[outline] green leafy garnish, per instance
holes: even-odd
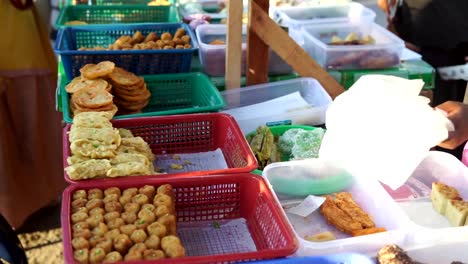
[[[217,221],[213,221],[212,224],[215,229],[220,229],[220,223]]]
[[[98,148],[99,146],[99,144],[94,143],[93,146],[94,148]]]

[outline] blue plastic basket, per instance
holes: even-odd
[[[55,53],[60,55],[63,63],[67,79],[71,80],[75,77],[80,75],[79,70],[86,64],[92,63],[96,64],[102,61],[112,61],[118,66],[123,68],[138,75],[163,74],[189,72],[193,55],[198,46],[193,32],[188,25],[181,23],[160,23],[156,24],[110,25],[89,27],[85,26],[61,28],[58,33],[54,48]],[[181,27],[184,28],[191,39],[192,48],[188,49],[154,50],[112,50],[80,51],[76,49],[83,47],[91,48],[99,46],[103,47],[111,44],[122,35],[133,35],[137,30],[145,35],[151,32],[154,32],[159,35],[165,32],[173,34]]]
[[[364,255],[353,253],[343,253],[339,254],[319,256],[297,257],[276,259],[260,261],[249,262],[247,263],[264,264],[339,264],[343,263],[350,264],[374,264],[374,262],[368,257]]]

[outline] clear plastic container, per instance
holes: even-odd
[[[404,244],[406,236],[414,226],[403,211],[377,181],[373,181],[368,179],[364,180],[355,177],[353,182],[341,191],[350,192],[356,202],[363,210],[369,214],[375,223],[376,227],[384,227],[388,231],[364,236],[352,237],[338,230],[333,226],[327,223],[321,213],[317,210],[305,218],[291,213],[286,213],[288,218],[296,233],[298,239],[301,245],[297,255],[314,255],[333,254],[347,252],[355,252],[364,254],[375,255],[378,250],[385,245],[390,244]],[[271,177],[281,177],[292,182],[298,182],[303,181],[306,176],[312,181],[321,180],[329,176],[328,170],[319,170],[311,169],[310,161],[306,160],[283,163],[279,167],[276,163],[266,167],[262,175],[271,183]],[[308,235],[314,235],[326,231],[332,232],[337,239],[325,242],[310,242],[303,238]],[[275,191],[276,195],[283,207],[295,200],[302,201],[305,196],[295,197],[281,195]]]
[[[288,31],[291,37],[299,42],[302,38],[300,31],[301,27],[305,25],[316,24],[327,24],[339,22],[345,23],[352,22],[354,23],[361,22],[365,25],[369,25],[370,23],[374,22],[376,15],[374,11],[357,2],[351,2],[351,3],[328,5],[307,6],[299,7],[281,7],[273,10],[273,17],[276,22],[282,26],[288,28]]]
[[[377,69],[386,68],[400,64],[400,57],[404,48],[404,41],[381,26],[374,23],[370,24],[366,24],[362,23],[342,23],[324,24],[306,25],[301,28],[301,34],[304,40],[301,44],[308,54],[312,57],[323,67],[329,69]],[[375,40],[375,44],[361,45],[329,45],[333,36],[337,36],[343,40],[352,32],[356,33],[361,38],[369,34]]]
[[[221,93],[226,103],[226,106],[223,111],[233,115],[241,128],[242,132],[246,134],[254,130],[259,126],[264,125],[296,124],[311,125],[321,125],[325,123],[325,113],[332,100],[328,94],[318,81],[312,78],[298,78],[293,80],[281,81],[235,89],[227,90]],[[306,102],[306,106],[302,107],[298,107],[293,104],[274,103],[286,96],[296,95]]]
[[[199,45],[199,57],[205,73],[211,76],[225,76],[226,46],[227,45],[215,45],[209,44],[215,40],[221,40],[226,42],[227,26],[225,25],[201,25],[196,28],[196,34]],[[274,52],[270,49],[269,66],[269,74],[276,75],[288,74],[293,72],[292,68],[285,62]],[[247,47],[246,43],[247,41],[247,31],[246,27],[243,27],[242,62],[242,74],[245,75]]]

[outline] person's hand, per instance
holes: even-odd
[[[447,112],[447,118],[451,120],[455,127],[455,131],[449,133],[449,138],[443,142],[438,146],[449,149],[453,149],[457,147],[461,144],[468,139],[468,105],[459,102],[451,101],[447,101],[435,107]]]

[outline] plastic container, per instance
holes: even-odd
[[[294,129],[313,130],[317,127],[298,125],[278,125],[280,126],[275,126],[269,127],[270,130],[274,137],[279,137],[283,135],[284,133],[290,129]],[[281,161],[289,161],[290,157],[287,155],[283,154],[281,157]],[[257,169],[252,172],[258,175],[262,175],[262,171]],[[255,130],[246,135],[246,138],[255,134]]]
[[[83,189],[87,190],[93,188],[105,189],[111,187],[128,188],[148,185],[159,186],[163,184],[170,184],[174,187],[177,222],[177,232],[187,252],[187,257],[175,259],[167,259],[159,261],[142,261],[134,263],[218,263],[275,258],[287,256],[294,253],[298,247],[298,243],[290,226],[282,213],[271,192],[262,178],[251,174],[232,174],[200,177],[162,178],[143,179],[139,181],[110,181],[105,183],[89,182],[85,184],[69,186],[63,193],[61,220],[62,224],[65,263],[74,263],[71,242],[70,212],[71,194],[78,189]],[[243,238],[247,238],[253,243],[247,247],[244,243]],[[237,226],[229,226],[229,222],[242,223]],[[214,223],[218,223],[218,227],[213,227]],[[199,228],[208,224],[208,228]]]
[[[61,56],[67,78],[70,80],[80,75],[79,69],[86,64],[93,63],[95,64],[107,60],[113,61],[116,65],[125,69],[138,75],[159,74],[189,72],[193,55],[197,49],[197,45],[193,31],[186,24],[174,23],[162,23],[160,24],[145,24],[93,26],[66,27],[59,30],[54,47],[55,53]],[[137,30],[146,35],[152,31],[159,35],[164,32],[175,33],[177,29],[182,27],[190,37],[192,48],[188,49],[154,50],[117,50],[95,51],[79,51],[78,48],[83,47],[107,46],[113,43],[122,35],[133,35]]]
[[[327,69],[379,69],[391,67],[399,64],[401,54],[404,48],[404,42],[398,37],[381,26],[374,23],[370,24],[365,24],[361,22],[356,24],[348,23],[318,24],[314,25],[306,25],[301,28],[301,34],[304,40],[301,44],[308,54],[312,57],[323,67]],[[355,33],[361,38],[368,34],[375,40],[375,44],[365,45],[329,45],[333,36],[337,36],[344,40],[351,31]]]
[[[105,5],[109,6],[122,5],[133,5],[131,4],[147,5],[154,0],[66,0],[66,4],[67,6],[72,5],[85,5],[98,6]],[[175,1],[172,0],[169,1],[172,5]],[[163,6],[165,5],[160,5]]]
[[[207,76],[201,73],[183,73],[179,74],[172,74],[150,75],[143,76],[145,80],[148,90],[152,93],[148,105],[142,111],[142,113],[138,114],[115,116],[114,119],[131,118],[135,117],[152,116],[168,115],[192,113],[216,112],[225,106],[223,99],[215,86],[211,84]],[[68,82],[62,79],[60,87],[61,91],[61,100],[63,107],[63,113],[65,122],[69,123],[73,122],[72,114],[69,105],[70,95],[65,91],[65,87]]]
[[[461,261],[466,262],[468,259],[468,251],[466,250],[468,247],[468,243],[465,239],[465,241],[461,241],[445,243],[439,243],[429,246],[425,246],[412,249],[406,251],[411,258],[419,263],[456,263],[453,261]]]
[[[226,45],[212,45],[211,42],[217,39],[226,42],[227,26],[225,25],[208,25],[197,26],[196,30],[196,34],[199,45],[199,55],[200,61],[203,66],[205,73],[211,76],[225,76],[226,49]],[[276,75],[288,74],[293,72],[292,68],[277,55],[274,51],[270,50],[269,65],[269,74]],[[247,32],[246,27],[243,27],[242,62],[242,74],[245,75],[247,47],[246,45],[247,37]]]
[[[113,6],[109,5],[93,6],[86,5],[66,6],[62,8],[55,24],[56,28],[67,26],[67,22],[78,21],[85,22],[90,25],[101,24],[116,24],[139,23],[176,23],[181,21],[174,7],[170,6],[151,6],[131,4],[129,5],[121,5]]]
[[[113,127],[118,128],[125,128],[131,130],[135,137],[140,136],[146,141],[155,155],[169,154],[196,153],[209,151],[213,151],[219,148],[222,152],[228,168],[226,169],[193,171],[186,173],[160,174],[154,175],[158,178],[165,178],[173,176],[191,175],[192,176],[201,175],[224,174],[249,172],[257,168],[258,164],[247,142],[234,118],[226,114],[218,113],[212,113],[208,114],[192,114],[137,118],[112,120]],[[63,133],[63,161],[64,167],[68,166],[67,159],[71,154],[68,135],[71,125],[69,124],[65,126]],[[65,171],[65,180],[70,183],[81,183],[86,181],[101,182],[113,181],[111,178],[105,178],[77,181],[71,180]],[[150,176],[132,176],[131,179],[142,180]]]
[[[374,22],[376,15],[374,11],[357,2],[351,2],[346,4],[322,5],[299,7],[285,7],[275,8],[273,12],[273,17],[278,24],[288,28],[288,31],[291,37],[299,42],[302,38],[300,31],[302,26],[313,24],[328,24],[340,22],[345,23],[353,22],[351,23],[362,22],[364,26]]]
[[[317,264],[335,264],[339,263],[354,264],[375,264],[372,260],[366,256],[354,253],[342,253],[344,254],[339,254],[319,256],[297,257],[286,258],[267,260],[258,261],[250,262],[248,263],[263,264],[312,264],[310,263]]]
[[[259,126],[266,125],[270,126],[275,125],[299,124],[315,126],[325,124],[325,113],[328,107],[331,102],[331,98],[318,81],[312,78],[298,78],[291,80],[281,81],[258,85],[250,86],[243,88],[227,90],[221,93],[227,105],[223,110],[234,116],[242,130],[246,134],[254,130]],[[268,100],[278,100],[278,98],[285,96],[295,95],[296,93],[301,97],[306,101],[307,106],[298,108],[290,101],[287,102],[281,101],[286,104],[278,104]],[[286,107],[283,112],[279,112],[279,106]],[[272,115],[272,108],[276,108],[277,111]],[[261,103],[263,105],[255,105]],[[264,107],[266,103],[268,107]]]
[[[387,229],[387,232],[355,237],[351,237],[328,224],[319,211],[317,210],[305,218],[297,215],[286,212],[286,214],[295,231],[297,236],[301,243],[301,246],[297,254],[301,256],[308,255],[318,255],[351,252],[366,254],[374,254],[383,246],[389,244],[403,244],[406,235],[413,226],[410,220],[402,210],[378,182],[368,179],[365,180],[355,177],[349,186],[340,191],[350,192],[356,202],[363,210],[369,214],[375,223],[376,227],[383,227]],[[297,201],[297,204],[303,200],[305,196],[285,196],[276,191],[275,186],[270,178],[273,176],[281,177],[292,182],[297,182],[299,187],[304,180],[304,174],[308,175],[308,183],[320,177],[319,181],[324,181],[329,176],[337,175],[339,171],[328,164],[324,163],[318,168],[323,170],[315,170],[313,167],[318,164],[311,163],[310,160],[301,160],[271,164],[264,169],[263,176],[272,184],[272,187],[283,206],[291,201]],[[314,235],[325,231],[329,231],[333,233],[337,239],[332,241],[322,242],[310,242],[303,238],[308,235]]]

